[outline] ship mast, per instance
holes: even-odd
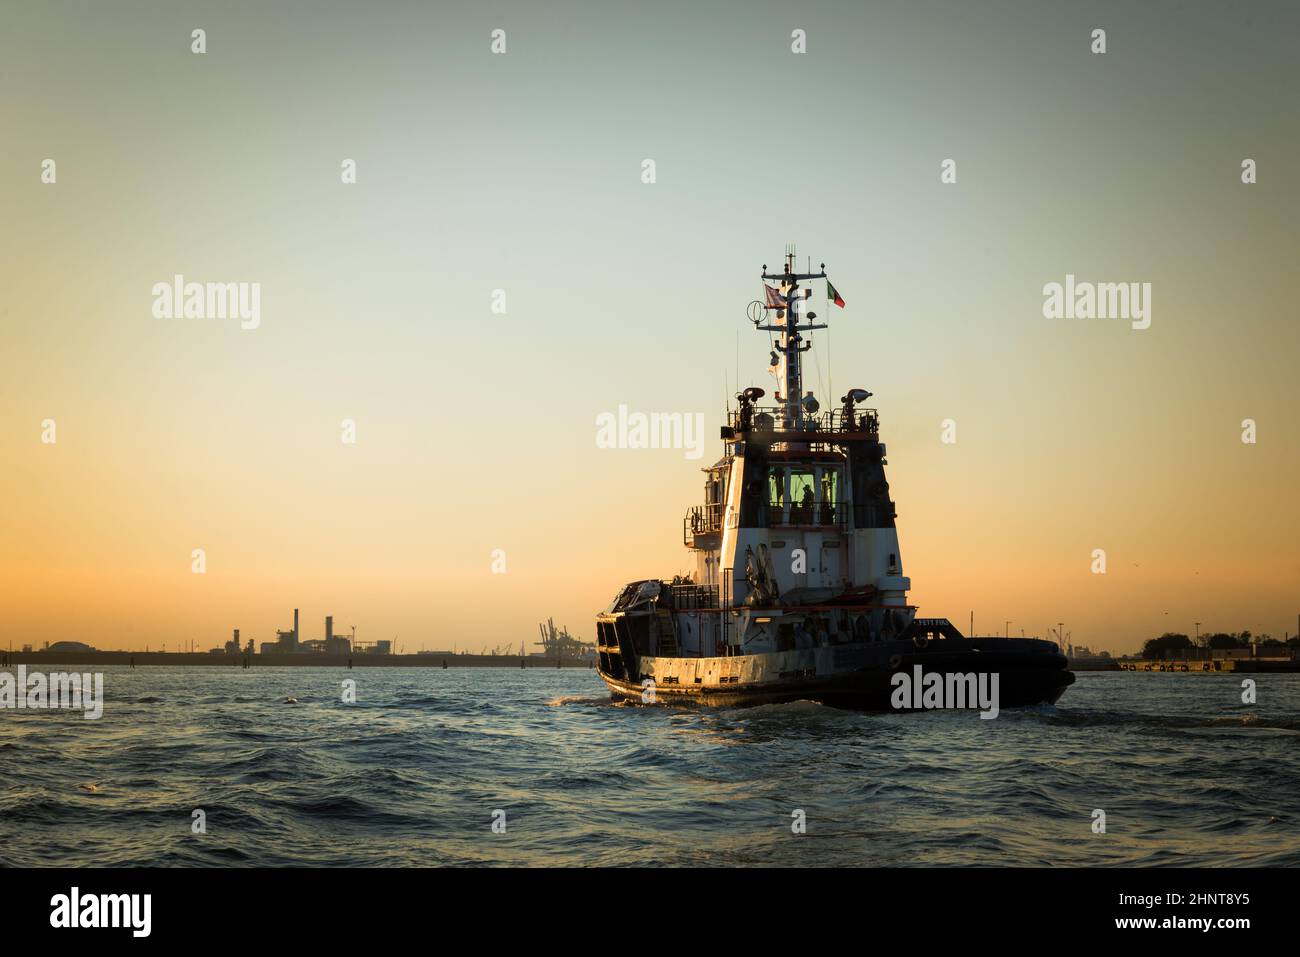
[[[797,429],[802,421],[802,404],[803,394],[801,370],[801,354],[811,348],[811,342],[803,344],[800,332],[829,328],[824,324],[813,324],[817,314],[805,312],[806,324],[799,324],[801,307],[795,303],[807,300],[800,285],[801,280],[826,279],[823,262],[818,273],[796,273],[794,246],[787,247],[784,273],[768,273],[767,264],[763,265],[762,280],[778,280],[784,290],[776,295],[784,304],[780,306],[766,305],[767,310],[777,309],[779,319],[784,313],[784,324],[754,325],[757,330],[780,334],[784,337],[779,347],[785,358],[785,379],[783,396],[783,429]]]

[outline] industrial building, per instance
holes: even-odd
[[[91,652],[97,650],[85,643],[74,641],[57,641],[52,644],[46,643],[45,651],[62,653],[79,652]],[[23,651],[30,650],[30,646],[26,646]]]
[[[295,608],[293,629],[289,631],[277,630],[275,642],[262,642],[259,647],[260,654],[283,654],[312,653],[345,656],[353,653],[355,645],[355,628],[351,637],[334,634],[334,619],[332,615],[324,617],[324,638],[302,640],[299,629],[299,609]],[[239,633],[237,629],[234,634],[234,645],[238,645]],[[252,653],[252,640],[248,644],[248,652]],[[355,648],[360,653],[365,649]]]
[[[325,629],[324,650],[326,654],[339,655],[346,655],[351,653],[351,640],[346,637],[333,635],[333,616],[326,616],[325,621]]]
[[[246,646],[241,649],[240,640],[240,629],[237,628],[233,630],[233,635],[231,640],[226,642],[222,649],[213,649],[213,653],[222,653],[234,655],[238,655],[242,652],[252,655],[253,651],[253,640],[249,639]]]

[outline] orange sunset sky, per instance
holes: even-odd
[[[770,389],[766,342],[744,319],[762,264],[777,265],[787,242],[825,267],[847,303],[818,342],[806,379],[827,408],[850,386],[871,388],[881,415],[906,571],[922,613],[988,632],[1041,634],[1062,620],[1076,643],[1121,653],[1166,630],[1295,633],[1300,612],[1297,255],[1296,10],[1280,3],[1174,21],[1160,4],[1113,8],[1106,55],[1088,51],[1094,16],[1060,5],[952,5],[799,13],[761,3],[744,20],[702,8],[687,25],[638,7],[504,5],[484,13],[385,12],[327,4],[215,10],[181,4],[14,9],[0,38],[6,148],[0,155],[0,580],[7,643],[83,640],[103,649],[220,645],[234,628],[260,643],[302,611],[302,637],[322,637],[324,615],[365,640],[396,637],[403,651],[531,643],[547,615],[590,640],[593,616],[625,581],[688,570],[680,520],[700,494],[735,378]],[[1079,280],[1152,283],[1152,324],[1043,318],[1043,285]],[[153,316],[151,288],[179,274],[196,281],[261,283],[261,324]],[[596,417],[623,404],[635,411],[704,413],[707,452],[597,448]],[[489,31],[504,24],[510,52],[490,54]],[[791,27],[808,30],[809,52],[790,54]],[[190,52],[193,27],[207,29],[208,53]],[[1258,183],[1241,183],[1242,158],[1257,161]],[[956,160],[957,183],[939,182],[944,159]],[[944,419],[957,422],[957,443],[940,442]],[[357,422],[356,444],[341,442],[342,420]],[[1107,574],[1091,573],[1096,548],[1107,551]],[[1242,420],[1256,421],[1257,442],[1242,443]],[[356,160],[356,184],[340,181],[344,160]],[[191,573],[196,548],[207,552],[207,573]],[[506,573],[492,573],[492,550],[505,550]],[[57,161],[57,182],[41,182],[46,158]],[[494,289],[506,291],[505,314],[490,309]]]

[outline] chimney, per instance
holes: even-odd
[[[333,637],[333,616],[326,616],[325,621],[325,638],[327,645],[327,650]]]
[[[294,608],[294,617],[293,640],[294,650],[296,650],[299,642],[299,608]]]

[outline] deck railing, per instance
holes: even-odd
[[[801,412],[795,420],[787,421],[787,410],[782,406],[753,406],[748,417],[748,429],[757,432],[782,432],[861,433],[877,433],[879,429],[879,418],[877,409],[857,408],[849,415],[842,409],[834,409],[811,414]],[[729,425],[739,433],[745,425],[740,411],[733,411],[730,416]]]
[[[685,516],[683,524],[683,543],[688,546],[692,545],[696,537],[711,534],[720,533],[722,528],[723,506],[721,502],[691,507]]]
[[[672,607],[676,610],[709,609],[715,609],[719,607],[719,591],[717,585],[703,584],[669,584],[667,589]]]
[[[806,505],[792,502],[787,508],[781,501],[769,501],[767,509],[767,527],[772,528],[786,526],[803,526],[846,527],[852,514],[852,505],[847,502],[825,502]]]

